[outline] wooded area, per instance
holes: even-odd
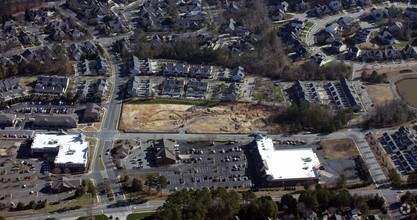
[[[341,110],[334,110],[327,106],[311,105],[299,105],[293,104],[279,116],[274,120],[278,123],[283,123],[289,125],[289,131],[293,131],[308,130],[314,132],[332,132],[340,129],[346,126],[347,122],[353,117],[353,112],[349,111]]]
[[[374,113],[369,115],[367,120],[365,121],[364,126],[366,129],[384,127],[395,126],[406,122],[409,120],[411,120],[415,113],[409,109],[409,107],[401,100],[397,99],[379,106],[376,105]]]
[[[28,9],[36,7],[38,7],[46,0],[0,0],[0,16],[10,15],[18,12],[22,12]]]

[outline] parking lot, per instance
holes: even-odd
[[[251,179],[247,171],[247,162],[246,157],[242,148],[246,143],[238,143],[232,142],[221,143],[217,142],[200,142],[196,143],[178,142],[179,147],[175,149],[179,154],[181,160],[168,171],[159,172],[163,175],[166,176],[169,182],[166,190],[179,190],[185,188],[191,189],[204,188],[204,187],[211,188],[223,187],[228,188],[247,188],[252,186]]]
[[[27,145],[24,144],[24,139],[13,139],[11,138],[5,139],[4,138],[0,140],[2,144],[2,149],[6,149],[9,146],[20,144],[15,153],[4,156],[0,158],[0,183],[2,186],[0,190],[0,208],[16,206],[19,201],[26,205],[33,201],[37,202],[46,200],[49,202],[54,202],[66,199],[66,198],[75,194],[73,192],[57,194],[52,194],[49,188],[47,187],[48,183],[54,179],[49,176],[45,169],[45,168],[49,167],[49,163],[43,158],[29,158]]]

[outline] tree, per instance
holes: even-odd
[[[157,177],[154,175],[149,175],[146,177],[146,181],[145,183],[148,187],[148,195],[150,195],[151,188],[156,187],[158,184]]]
[[[417,173],[412,173],[414,174],[410,174],[407,179],[407,183],[410,185],[415,186],[417,185]]]
[[[25,206],[22,202],[18,202],[16,208],[16,210],[21,211],[19,210],[24,210]]]
[[[52,171],[53,174],[61,174],[62,172],[61,168],[57,167],[55,167]]]
[[[340,174],[340,175],[337,181],[336,185],[338,189],[342,189],[346,188],[347,182],[347,178],[345,174]]]
[[[65,168],[64,171],[65,174],[67,174],[71,173],[71,170],[69,168]]]
[[[132,183],[131,187],[133,191],[138,192],[142,191],[142,182],[136,178],[135,177],[132,181]]]
[[[159,192],[160,190],[161,196],[162,198],[162,193],[163,189],[165,189],[168,183],[168,181],[166,177],[161,175],[160,175],[157,180],[158,184],[157,182],[158,185],[157,185]]]
[[[389,181],[390,181],[392,185],[397,187],[401,185],[401,177],[395,169],[391,169],[389,173]]]
[[[300,195],[298,201],[303,203],[304,204],[306,209],[310,211],[314,211],[317,212],[319,204],[318,203],[317,196],[313,191],[309,190],[305,191],[303,191]]]
[[[32,202],[31,200],[27,206],[27,209],[35,209],[36,207],[36,203],[33,199]]]
[[[285,194],[285,195],[281,197],[281,203],[280,203],[282,210],[286,210],[286,213],[295,213],[297,206],[297,200],[290,194]]]
[[[123,181],[126,182],[128,182],[130,178],[129,175],[125,174],[127,175],[124,175]]]
[[[84,187],[80,187],[76,189],[75,192],[75,197],[78,197],[76,198],[80,197],[86,193],[84,192],[86,192]]]
[[[249,190],[241,192],[242,196],[242,199],[246,202],[250,202],[254,200],[255,198],[256,200],[256,195],[252,190]]]
[[[278,208],[276,204],[272,199],[270,196],[262,196],[262,197],[255,199],[249,206],[249,216],[252,216],[252,219],[266,219],[270,218],[274,219],[276,216],[278,212]]]

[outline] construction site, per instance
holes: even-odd
[[[124,104],[119,129],[128,132],[172,132],[174,133],[182,131],[188,133],[249,133],[253,131],[262,130],[275,133],[279,130],[279,126],[271,122],[273,117],[277,115],[279,111],[273,107],[250,104],[220,104],[214,107],[173,104]]]

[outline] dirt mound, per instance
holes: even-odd
[[[205,107],[200,107],[188,105],[156,104],[125,104],[120,122],[119,128],[126,131],[153,132],[178,132],[179,128],[184,127],[188,133],[248,133],[255,130],[259,130],[276,131],[277,127],[269,125],[269,119],[276,114],[273,108],[249,104],[228,104],[209,108]]]

